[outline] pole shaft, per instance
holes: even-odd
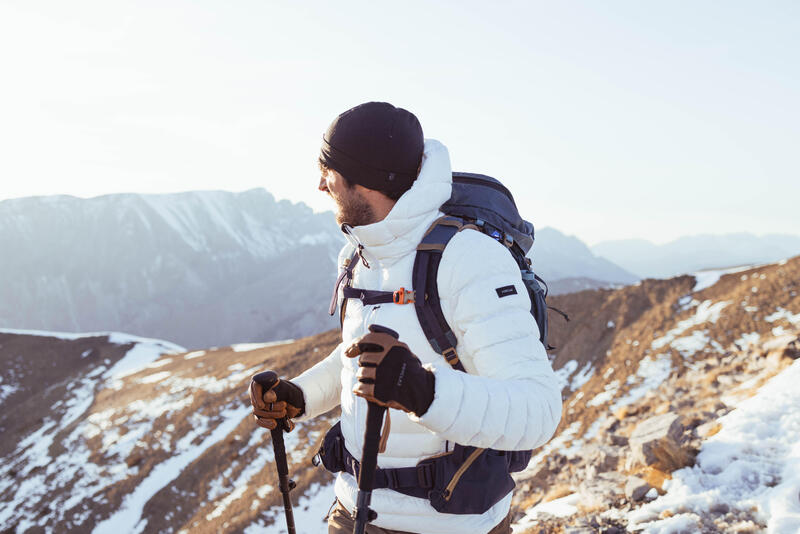
[[[290,487],[288,475],[288,467],[283,436],[283,430],[281,426],[271,431],[273,445],[279,482],[279,489],[282,494],[288,531],[289,534],[296,534],[292,505],[290,497]]]
[[[374,475],[377,468],[377,460],[382,422],[386,408],[372,403],[368,403],[367,418],[358,484],[359,489],[356,506],[356,514],[353,534],[363,534],[367,524],[370,520],[370,511],[369,506],[374,483]]]

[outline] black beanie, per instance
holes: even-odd
[[[331,123],[323,137],[320,158],[324,164],[342,174],[347,180],[371,189],[391,193],[401,193],[409,189],[416,178],[424,147],[423,131],[417,117],[409,111],[384,102],[369,102],[350,109],[341,114]]]

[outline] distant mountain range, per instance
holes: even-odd
[[[149,337],[171,339],[187,347],[221,346],[242,342],[297,338],[334,328],[338,322],[327,315],[327,305],[335,277],[337,253],[345,241],[330,212],[316,214],[304,204],[277,200],[263,188],[243,192],[203,191],[159,195],[117,194],[85,199],[68,196],[32,197],[0,201],[0,327],[72,332],[123,331]],[[552,294],[593,288],[617,286],[635,282],[638,278],[605,259],[596,257],[585,244],[548,227],[537,232],[533,255],[536,270],[548,283]]]
[[[594,253],[641,277],[648,278],[664,278],[705,269],[769,263],[800,254],[800,236],[784,234],[770,234],[759,237],[748,233],[738,233],[723,235],[700,235],[683,237],[662,245],[656,245],[649,241],[641,239],[618,240],[602,242],[590,247]]]
[[[560,294],[587,289],[625,285],[639,281],[638,277],[606,259],[596,256],[587,245],[574,236],[568,236],[549,226],[535,232],[535,242],[530,254],[534,269],[548,284],[553,293]]]
[[[189,347],[221,345],[241,341],[293,338],[334,327],[336,322],[327,315],[327,296],[336,277],[334,266],[343,238],[330,213],[314,214],[308,206],[280,201],[261,188],[240,193],[209,191],[159,195],[119,194],[83,199],[68,196],[34,197],[0,201],[0,250],[4,251],[0,269],[0,326],[68,331],[124,330],[152,337],[172,339]]]

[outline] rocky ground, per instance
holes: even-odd
[[[789,482],[782,466],[791,459],[778,431],[762,450],[740,452],[749,462],[743,467],[730,447],[755,420],[739,417],[762,405],[780,408],[787,395],[764,396],[775,376],[792,378],[800,352],[800,259],[731,272],[646,281],[622,289],[585,291],[549,298],[550,304],[570,314],[569,323],[551,313],[553,362],[563,386],[564,418],[554,439],[537,451],[527,470],[518,474],[514,503],[515,533],[564,532],[791,532],[770,523],[777,510],[766,497]],[[246,344],[191,352],[167,343],[121,335],[62,336],[0,331],[0,532],[281,532],[283,517],[268,434],[253,424],[245,391],[249,376],[268,367],[291,377],[325,356],[338,342],[337,331],[279,344]],[[337,415],[332,413],[300,427],[287,437],[291,471],[299,486],[293,493],[300,532],[325,532],[322,519],[333,498],[330,476],[310,463],[321,436]],[[737,491],[713,488],[701,494],[699,487],[716,476],[729,479]],[[720,458],[738,469],[712,465]],[[763,416],[778,421],[780,413]]]
[[[557,437],[541,450],[527,471],[518,477],[521,488],[513,502],[519,520],[516,532],[610,533],[632,531],[665,532],[760,532],[767,528],[767,516],[743,496],[738,503],[718,500],[683,527],[659,527],[658,522],[690,511],[685,504],[663,507],[656,512],[636,513],[664,493],[676,471],[694,465],[698,451],[725,427],[725,416],[759,391],[760,387],[800,358],[800,315],[787,310],[800,311],[800,264],[799,260],[744,270],[725,275],[705,289],[691,276],[665,280],[645,280],[638,286],[620,289],[604,297],[601,292],[571,294],[558,300],[559,308],[577,311],[572,319],[588,324],[582,317],[594,315],[596,320],[576,332],[561,324],[554,344],[563,344],[554,361],[564,381],[564,416]],[[776,486],[781,477],[777,474],[762,486]]]

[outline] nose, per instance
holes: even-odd
[[[326,177],[322,176],[319,183],[318,189],[323,192],[328,192],[327,182]]]

